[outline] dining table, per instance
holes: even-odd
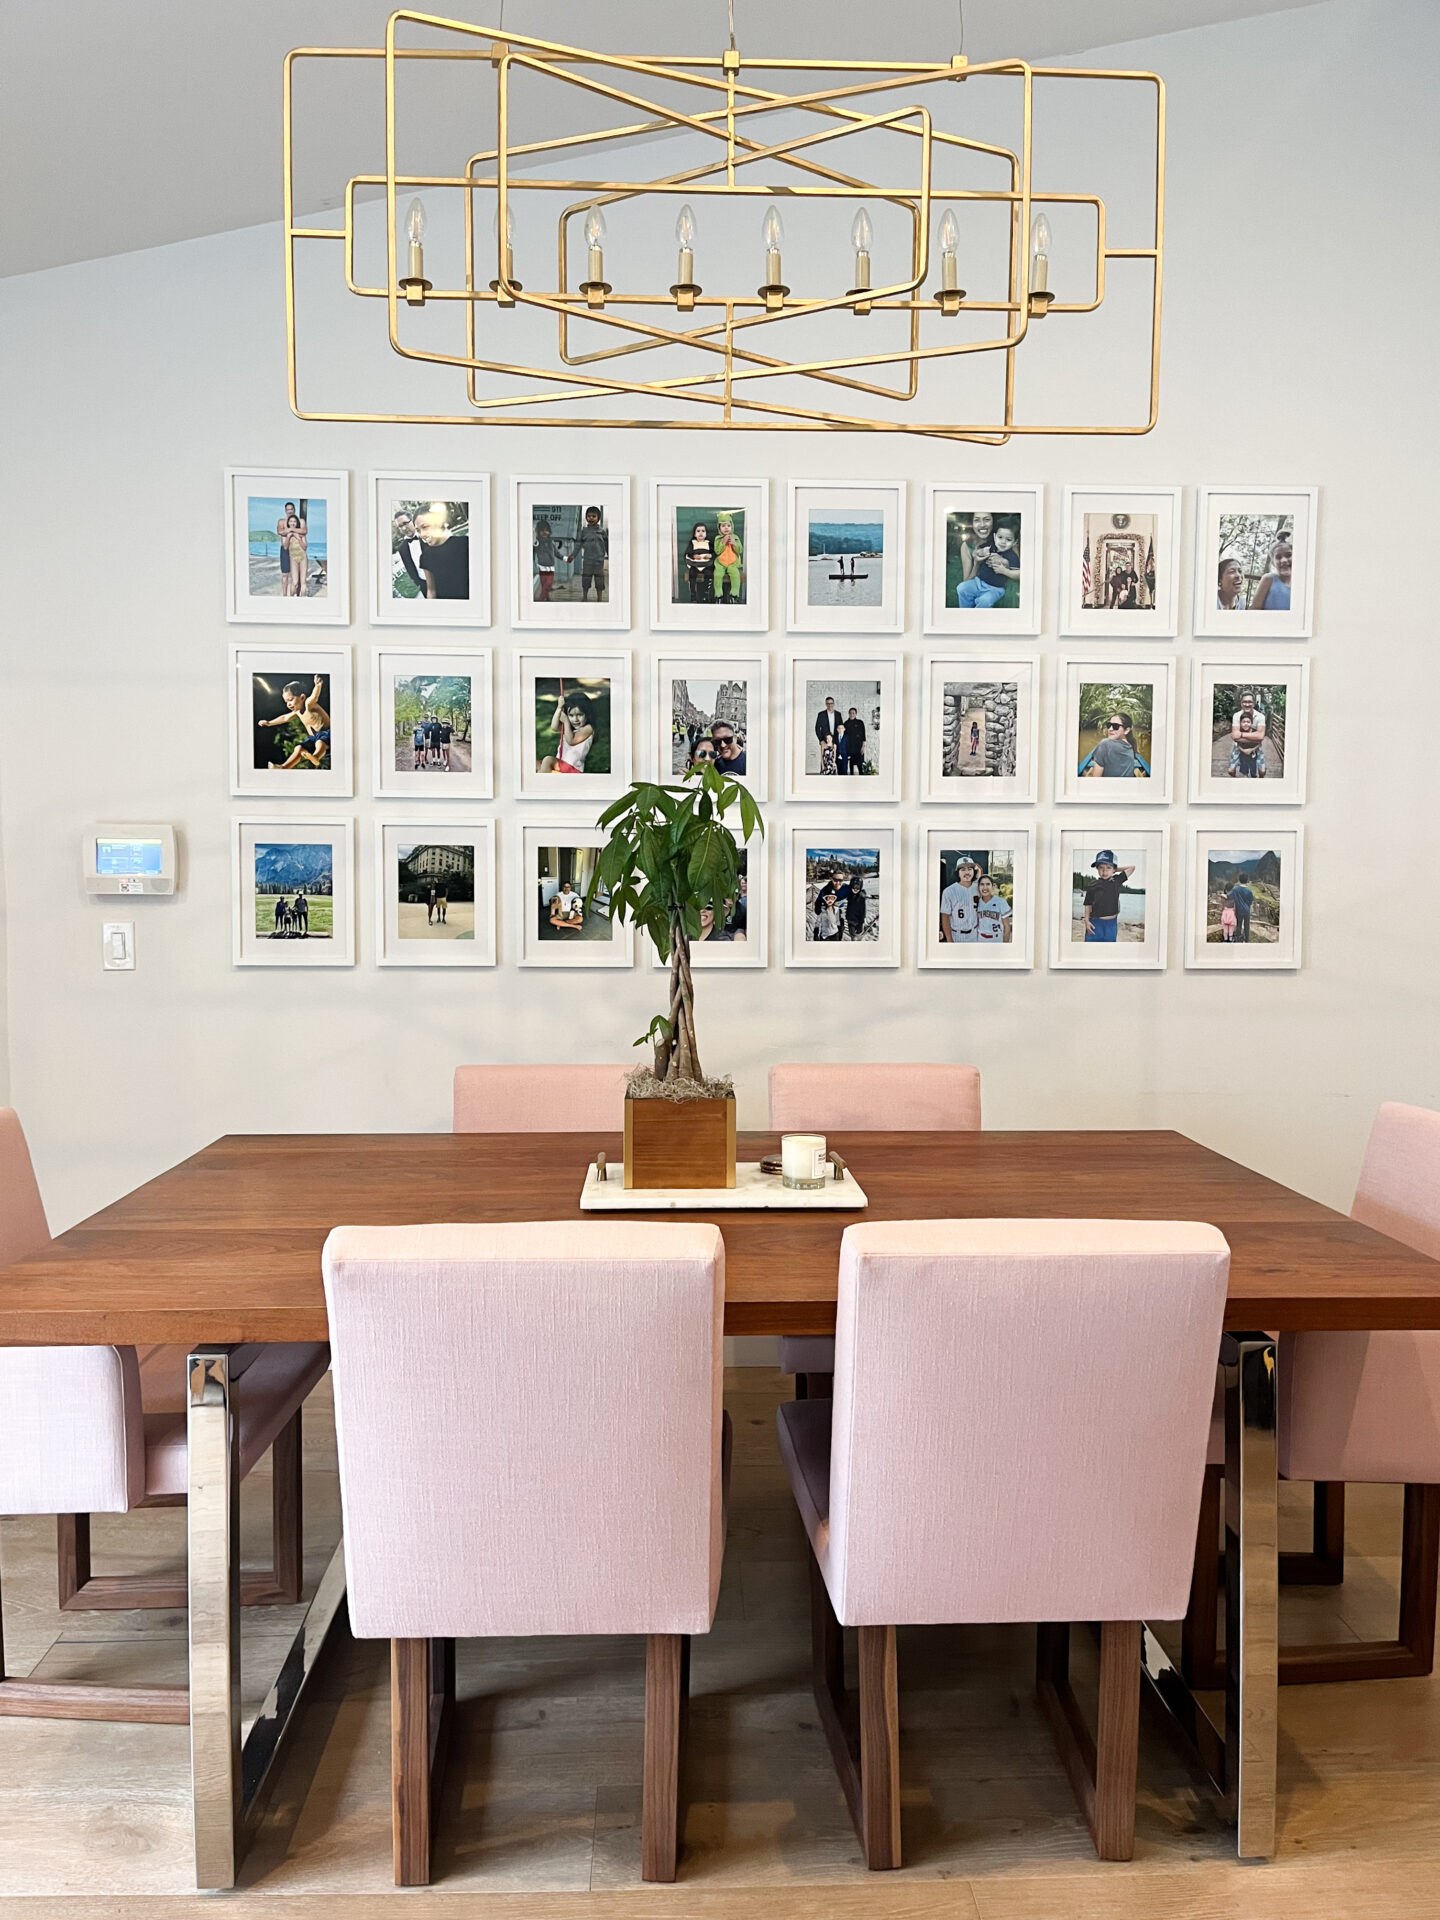
[[[588,1169],[602,1152],[620,1177],[620,1134],[272,1134],[223,1137],[57,1237],[43,1253],[0,1271],[0,1344],[185,1344],[189,1354],[188,1586],[191,1778],[196,1886],[233,1887],[246,1843],[319,1656],[344,1607],[343,1544],[335,1549],[263,1707],[241,1739],[237,1459],[232,1409],[245,1388],[237,1357],[251,1343],[328,1339],[320,1254],[335,1226],[593,1219],[578,1204]],[[725,1244],[725,1331],[733,1335],[833,1332],[841,1235],[855,1221],[1021,1217],[1205,1221],[1222,1230],[1232,1250],[1220,1361],[1225,1385],[1226,1682],[1218,1714],[1189,1688],[1148,1626],[1141,1658],[1154,1695],[1180,1724],[1234,1819],[1239,1856],[1264,1859],[1275,1851],[1278,1680],[1277,1341],[1279,1331],[1440,1328],[1440,1263],[1172,1130],[853,1132],[829,1138],[868,1198],[863,1211],[687,1208],[682,1216],[637,1206],[604,1218],[710,1220]],[[778,1150],[778,1134],[741,1134],[737,1158],[751,1162]]]

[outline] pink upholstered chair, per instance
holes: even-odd
[[[334,1356],[340,1477],[351,1626],[357,1636],[391,1639],[394,1846],[397,1885],[429,1882],[431,1826],[454,1687],[455,1636],[630,1634],[647,1636],[642,1868],[645,1879],[674,1879],[679,1837],[679,1742],[691,1634],[708,1632],[716,1603],[724,1542],[722,1378],[723,1242],[713,1225],[600,1222],[336,1229],[325,1246],[324,1276]]]
[[[626,1079],[633,1068],[625,1065],[469,1065],[455,1070],[453,1129],[454,1133],[583,1132],[622,1132],[624,1123],[623,1108]]]
[[[943,1063],[788,1063],[772,1066],[769,1076],[769,1124],[771,1131],[978,1131],[981,1127],[980,1073],[974,1066]],[[828,1392],[834,1361],[834,1340],[828,1336],[781,1336],[780,1371],[797,1376],[797,1398]]]
[[[795,1401],[779,1407],[779,1441],[812,1550],[815,1695],[870,1867],[901,1864],[895,1626],[914,1623],[1039,1622],[1037,1689],[1102,1858],[1129,1858],[1133,1845],[1142,1621],[1181,1617],[1187,1601],[1230,1253],[1216,1228],[1190,1223],[967,1219],[850,1226],[841,1241],[834,1398]],[[1089,1744],[1068,1681],[1069,1622],[1101,1622],[1100,1730]],[[858,1628],[859,1740],[844,1698],[843,1626]]]
[[[57,1514],[60,1605],[72,1610],[186,1606],[185,1576],[102,1576],[91,1578],[89,1515],[185,1502],[187,1488],[185,1385],[186,1347],[0,1347],[0,1514]],[[303,1584],[300,1407],[329,1364],[325,1345],[279,1344],[244,1348],[232,1357],[241,1473],[245,1475],[273,1448],[273,1568],[242,1583],[246,1603],[299,1600]],[[187,1722],[188,1692],[184,1687],[110,1687],[6,1678],[0,1638],[0,1715]],[[0,1109],[0,1265],[39,1255],[51,1237],[20,1122],[13,1110]]]

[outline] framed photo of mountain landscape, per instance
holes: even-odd
[[[653,481],[651,523],[652,596],[651,624],[656,630],[689,632],[715,637],[740,632],[762,632],[768,628],[769,522],[769,483],[764,480],[662,480]]]
[[[655,657],[653,721],[655,775],[662,782],[680,782],[697,764],[713,761],[720,772],[744,785],[758,801],[767,798],[768,734],[768,655],[727,652],[711,654],[662,654]]]
[[[233,911],[233,963],[237,966],[304,967],[347,967],[355,965],[354,826],[352,819],[268,819],[248,816],[232,821]]]
[[[791,481],[789,485],[788,624],[790,631],[829,636],[900,633],[904,632],[906,483],[902,480],[874,482]]]
[[[1066,636],[1141,639],[1173,637],[1177,633],[1181,488],[1175,487],[1111,489],[1070,487],[1065,491],[1064,566],[1061,631]]]
[[[1302,830],[1299,825],[1278,828],[1252,817],[1238,817],[1233,823],[1192,829],[1189,910],[1187,916],[1185,967],[1220,971],[1293,970],[1301,965]]]

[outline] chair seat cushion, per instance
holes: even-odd
[[[833,1402],[829,1398],[781,1403],[777,1413],[778,1442],[805,1528],[820,1558],[829,1530],[831,1444]]]
[[[277,1343],[254,1350],[256,1355],[233,1386],[241,1479],[249,1474],[327,1370],[330,1350],[325,1343]],[[186,1494],[188,1483],[186,1394],[185,1367],[189,1352],[183,1345],[152,1348],[140,1355],[146,1455],[145,1491],[147,1499]]]
[[[781,1336],[779,1345],[780,1359],[780,1371],[787,1374],[833,1373],[835,1361],[835,1341],[833,1336]]]

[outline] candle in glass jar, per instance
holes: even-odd
[[[826,1136],[815,1134],[785,1134],[781,1140],[782,1184],[788,1189],[813,1190],[823,1187],[826,1175]]]

